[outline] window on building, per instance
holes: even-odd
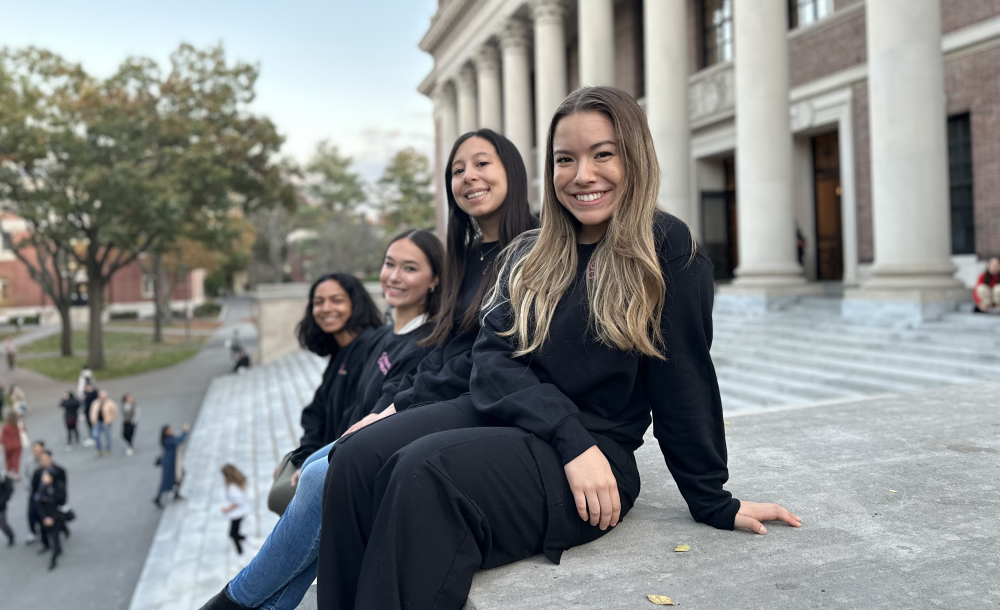
[[[952,240],[952,254],[975,254],[975,238],[972,152],[970,114],[964,114],[948,118],[949,173]]]
[[[141,285],[141,296],[144,298],[150,299],[154,298],[155,282],[155,274],[143,274]]]
[[[720,63],[731,61],[733,57],[733,19],[732,0],[702,0],[702,68],[707,67]]]
[[[791,30],[820,20],[834,12],[833,0],[789,0],[789,26]]]

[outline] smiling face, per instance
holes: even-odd
[[[600,112],[584,111],[564,117],[557,124],[553,137],[553,158],[554,162],[553,183],[557,199],[584,227],[584,233],[596,234],[598,240],[603,233],[620,197],[620,190],[624,177],[624,170],[611,121]]]
[[[343,330],[351,316],[353,310],[350,296],[337,281],[331,279],[320,283],[315,289],[312,304],[312,314],[315,321],[322,331],[329,334],[333,334]]]
[[[414,307],[422,307],[426,302],[430,289],[437,286],[438,280],[426,255],[414,242],[406,238],[401,238],[392,243],[387,250],[380,275],[381,284],[387,303],[397,309],[404,309]]]
[[[992,275],[1000,275],[1000,258],[996,257],[992,257],[988,262],[988,272]]]
[[[456,150],[451,169],[451,186],[453,195],[459,207],[481,224],[486,220],[496,217],[507,194],[507,175],[494,146],[486,139],[474,136],[467,139]]]

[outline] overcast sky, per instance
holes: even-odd
[[[433,151],[432,103],[415,89],[434,65],[431,58],[416,47],[437,7],[437,0],[285,0],[277,2],[218,0],[175,0],[170,2],[35,0],[20,2],[0,1],[0,46],[20,47],[33,44],[54,51],[99,76],[109,76],[128,55],[150,56],[165,66],[171,51],[184,41],[199,47],[223,43],[230,58],[259,64],[261,72],[252,111],[269,116],[287,138],[283,152],[301,161],[307,160],[317,141],[329,139],[354,158],[358,168],[369,180],[375,178],[386,161],[398,148],[413,146],[430,156]]]

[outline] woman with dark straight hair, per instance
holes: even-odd
[[[324,433],[330,441],[307,457],[291,478],[295,493],[281,518],[255,558],[218,594],[203,607],[208,609],[245,608],[296,609],[315,577],[323,485],[328,464],[326,457],[334,442],[346,429],[372,410],[382,391],[383,384],[393,384],[402,376],[413,371],[431,348],[419,344],[434,328],[427,320],[439,312],[441,300],[441,281],[444,253],[440,240],[430,231],[414,229],[404,231],[391,240],[384,253],[380,282],[387,303],[394,309],[393,323],[385,325],[366,335],[364,357],[360,364],[338,369],[335,378],[341,379],[349,375],[357,376],[350,402],[341,402],[348,394],[332,392],[333,396],[325,405],[328,421]]]
[[[613,528],[634,504],[639,492],[639,475],[634,456],[651,422],[674,480],[697,521],[722,529],[743,527],[763,535],[762,521],[779,519],[797,527],[800,519],[779,505],[737,501],[723,486],[728,478],[721,401],[711,356],[713,269],[681,221],[657,210],[658,166],[644,112],[627,93],[608,87],[587,87],[572,93],[554,114],[546,143],[542,229],[523,234],[500,256],[498,278],[480,311],[481,328],[473,348],[470,394],[403,412],[340,440],[331,452],[325,487],[318,576],[318,608],[457,609],[464,607],[475,572],[541,553],[557,564],[563,550],[594,540]]]
[[[488,128],[461,135],[455,142],[446,164],[446,195],[449,212],[445,285],[441,309],[431,320],[434,330],[424,343],[436,347],[420,364],[415,373],[403,377],[398,384],[386,384],[374,412],[349,430],[353,432],[373,422],[416,405],[453,399],[469,391],[469,381],[472,369],[471,349],[479,330],[479,312],[484,296],[497,280],[496,256],[521,234],[537,226],[537,221],[530,211],[526,169],[520,154],[511,141]]]

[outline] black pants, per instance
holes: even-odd
[[[51,548],[56,556],[61,554],[60,532],[63,531],[63,525],[60,521],[56,521],[52,527],[42,525],[41,530],[41,539],[42,545],[46,548]]]
[[[233,541],[236,547],[238,554],[242,554],[242,541],[246,538],[240,534],[240,528],[243,517],[230,520],[230,527],[229,536]]]
[[[129,422],[125,422],[123,425],[123,437],[129,448],[133,448],[133,438],[136,427],[136,424]]]
[[[0,529],[7,537],[9,541],[13,541],[14,535],[7,521],[6,516],[6,507],[4,510],[0,510]]]
[[[486,427],[466,396],[456,400],[412,409],[382,420],[338,441],[332,449],[325,487],[318,567],[318,600],[320,609],[460,609],[465,605],[475,570],[508,564],[547,551],[556,529],[558,551],[598,538],[605,533],[579,519],[556,450],[520,428]],[[622,496],[623,517],[634,499]]]
[[[65,422],[67,433],[67,444],[72,445],[75,437],[75,443],[79,444],[79,434],[77,426],[77,420],[67,420]]]
[[[41,521],[36,502],[32,499],[29,498],[29,501],[27,515],[29,526],[29,530],[32,535],[38,534],[38,529],[41,525]]]

